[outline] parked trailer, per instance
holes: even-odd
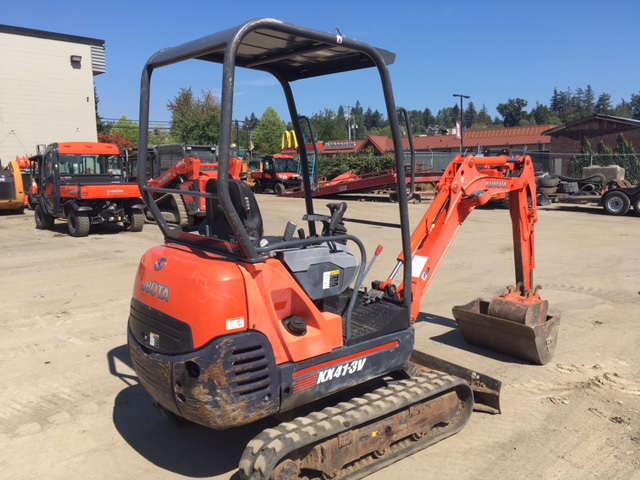
[[[554,202],[567,204],[593,204],[601,206],[608,215],[621,216],[627,214],[632,207],[636,215],[640,216],[640,185],[633,185],[629,182],[625,180],[613,180],[609,182],[604,190],[587,192],[581,191],[568,195],[559,195],[552,199]]]

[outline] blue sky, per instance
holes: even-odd
[[[0,23],[9,25],[106,40],[107,73],[96,77],[100,115],[106,118],[126,117],[138,120],[140,75],[148,58],[160,49],[173,46],[237,25],[254,18],[269,17],[327,32],[339,28],[342,34],[397,53],[396,62],[390,68],[397,104],[411,110],[430,108],[434,114],[459,102],[454,93],[468,94],[478,110],[485,104],[491,116],[497,116],[495,107],[511,98],[522,98],[528,101],[527,111],[538,102],[548,105],[554,88],[561,90],[592,87],[596,94],[610,93],[614,105],[640,91],[640,62],[637,50],[640,3],[636,0],[610,0],[606,2],[590,0],[484,1],[381,1],[377,0],[269,1],[240,0],[236,2],[208,0],[158,1],[24,0],[3,5]],[[363,107],[384,111],[379,89],[358,75],[341,82],[338,78],[319,81],[293,91],[299,94],[299,112],[309,116],[328,108],[335,110],[341,105],[354,105],[358,99]],[[167,121],[171,118],[165,104],[177,95],[180,89],[190,87],[198,96],[206,88],[220,93],[220,70],[202,62],[192,61],[163,69],[152,84],[152,120]],[[288,120],[279,87],[265,74],[247,73],[238,77],[238,93],[234,105],[234,116],[240,120],[254,112],[259,118],[269,105],[275,107],[284,119]]]

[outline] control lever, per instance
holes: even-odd
[[[296,230],[297,225],[295,223],[291,222],[287,222],[283,236],[283,241],[288,241],[292,239],[294,234]]]
[[[331,217],[327,229],[329,235],[335,235],[335,232],[338,225],[342,220],[347,208],[346,202],[342,202],[338,204],[332,202],[326,206],[330,209]]]
[[[383,249],[383,245],[378,245],[372,258],[364,273],[363,280],[367,276],[374,263],[378,256],[382,253]]]

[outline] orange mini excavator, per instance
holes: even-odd
[[[472,210],[499,195],[509,194],[515,254],[516,285],[488,303],[479,300],[455,309],[460,328],[469,341],[507,352],[535,363],[548,361],[554,350],[559,317],[547,315],[547,305],[531,282],[535,264],[534,225],[537,219],[534,170],[530,157],[457,157],[443,174],[436,199],[412,235],[410,229],[402,141],[388,68],[396,55],[362,42],[269,19],[259,19],[176,47],[163,49],[151,57],[142,71],[139,144],[147,145],[152,74],[160,68],[193,58],[222,65],[221,118],[217,179],[209,179],[203,192],[172,190],[177,194],[200,196],[206,200],[206,218],[197,229],[167,223],[153,196],[170,191],[139,182],[144,199],[165,237],[164,245],[153,247],[142,257],[135,280],[128,326],[128,344],[134,369],[156,406],[171,420],[184,420],[221,430],[254,422],[272,416],[282,421],[251,439],[239,463],[239,479],[360,478],[462,430],[474,409],[498,413],[500,381],[414,350],[415,323],[423,297],[458,229]],[[266,236],[260,207],[250,188],[230,175],[235,74],[238,67],[269,73],[281,84],[297,137],[304,138],[291,83],[307,79],[369,68],[379,76],[395,148],[401,253],[391,275],[367,288],[363,284],[370,267],[363,241],[346,231],[345,202],[330,204],[328,215],[314,212],[306,148],[300,151],[305,202],[304,229],[289,222],[277,236]],[[491,176],[485,170],[511,166],[509,175]],[[139,158],[139,179],[145,179],[146,159],[144,149]]]

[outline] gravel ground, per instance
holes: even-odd
[[[372,475],[371,480],[420,479],[587,479],[640,478],[640,331],[637,312],[640,304],[640,218],[631,214],[621,218],[604,215],[598,207],[553,205],[540,209],[537,227],[537,280],[552,312],[562,316],[556,356],[546,366],[536,366],[465,343],[452,319],[451,308],[480,296],[489,299],[513,282],[510,222],[505,210],[488,208],[474,212],[465,223],[422,302],[423,320],[417,324],[417,348],[503,380],[501,415],[475,414],[461,433]],[[3,387],[0,391],[0,470],[4,479],[119,479],[236,478],[236,467],[245,444],[259,431],[260,424],[220,433],[196,426],[179,428],[168,423],[156,412],[130,366],[125,335],[132,285],[139,259],[148,248],[163,241],[158,228],[148,223],[142,233],[131,233],[114,226],[97,229],[87,238],[70,238],[64,223],[57,223],[51,231],[36,231],[32,211],[21,215],[0,215],[0,238],[3,293],[0,297],[0,363]],[[350,232],[362,238],[371,256],[378,243],[386,248],[368,277],[383,279],[392,270],[399,247],[395,229],[347,223]],[[281,234],[287,220],[300,221],[303,201],[259,195],[268,235]],[[397,206],[392,203],[348,200],[347,218],[364,218],[393,223],[397,221]],[[429,204],[409,205],[413,223],[418,221]],[[328,201],[315,201],[321,213]]]

